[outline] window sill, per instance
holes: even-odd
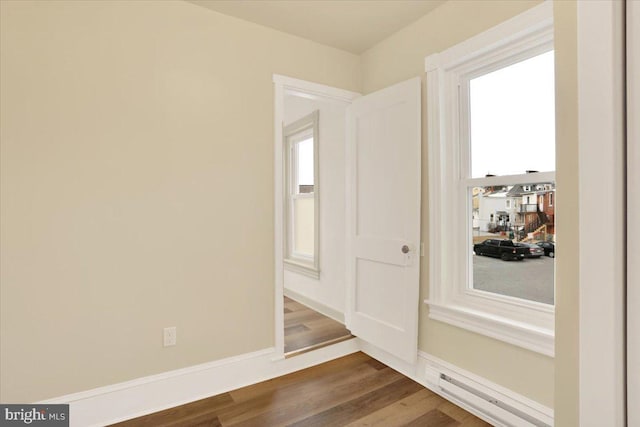
[[[555,355],[554,342],[554,331],[514,321],[487,313],[459,306],[444,304],[425,299],[425,304],[429,305],[429,318],[436,320],[483,335],[514,345],[551,357]]]
[[[320,279],[320,271],[312,266],[304,263],[289,259],[284,259],[284,268],[289,271],[290,271],[310,277],[314,279]]]

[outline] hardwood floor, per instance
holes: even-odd
[[[284,317],[285,353],[288,357],[348,339],[352,338],[350,331],[342,324],[319,313],[302,304],[295,301],[287,297],[284,297]]]
[[[136,426],[197,427],[212,426],[252,426],[259,427],[282,426],[376,426],[391,427],[395,426],[464,427],[488,426],[490,425],[449,402],[381,363],[362,353],[357,353],[291,374],[191,403],[114,425],[123,427]]]

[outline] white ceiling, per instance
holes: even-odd
[[[357,54],[360,54],[408,24],[413,22],[445,2],[445,0],[241,0],[187,0],[193,3],[218,12],[282,31]]]

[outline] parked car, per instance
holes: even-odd
[[[528,249],[529,253],[525,254],[525,258],[539,258],[544,255],[545,255],[544,249],[536,244],[528,243],[515,243],[516,246],[519,246],[524,247]]]
[[[536,244],[542,248],[543,248],[544,252],[545,255],[554,258],[555,256],[555,244],[550,242],[541,242]]]
[[[516,246],[512,240],[504,239],[489,239],[480,243],[474,244],[473,249],[476,255],[483,255],[497,257],[501,258],[503,260],[520,260],[524,259],[525,255],[529,253],[529,249],[521,246]]]

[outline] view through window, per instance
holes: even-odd
[[[468,205],[471,209],[470,237],[472,264],[470,289],[547,304],[554,305],[555,235],[555,188],[554,175],[547,173],[555,171],[554,70],[553,50],[468,80],[469,166],[469,177],[465,180],[468,191]],[[541,173],[546,173],[544,181],[540,179]]]
[[[291,191],[293,214],[293,255],[313,257],[314,253],[314,228],[315,217],[314,208],[315,202],[314,197],[314,182],[313,135],[310,129],[306,134],[302,134],[299,142],[292,143],[292,167],[295,171],[295,176]]]

